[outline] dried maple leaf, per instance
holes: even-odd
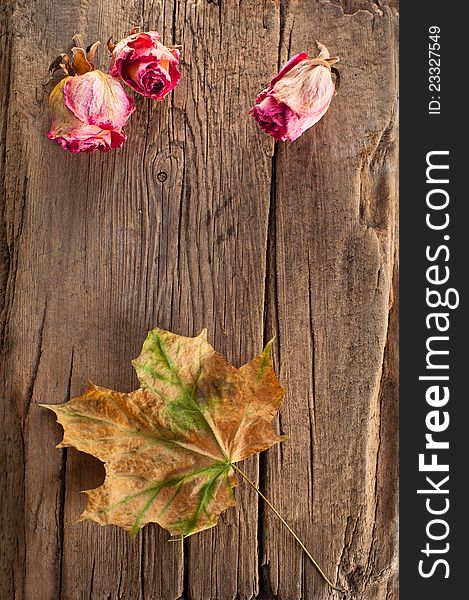
[[[172,535],[184,537],[216,525],[220,513],[234,504],[233,488],[237,483],[233,464],[282,441],[283,437],[276,434],[272,427],[272,420],[278,409],[284,392],[275,375],[270,358],[270,341],[261,354],[237,370],[207,342],[205,330],[195,338],[182,337],[160,329],[149,332],[140,355],[133,363],[142,387],[132,393],[121,393],[92,385],[84,394],[61,405],[45,405],[55,412],[64,430],[64,439],[58,447],[72,447],[95,456],[105,463],[106,475],[104,483],[98,488],[87,491],[88,505],[79,520],[89,519],[102,524],[115,524],[134,534],[148,522],[155,522],[170,531]]]

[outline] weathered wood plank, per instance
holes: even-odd
[[[49,415],[37,407],[38,402],[61,402],[83,390],[88,377],[97,383],[129,391],[137,382],[129,361],[136,355],[148,329],[156,325],[193,335],[206,325],[211,341],[237,365],[251,358],[271,335],[278,334],[277,364],[288,392],[279,422],[292,441],[260,458],[260,483],[309,543],[325,569],[362,598],[395,598],[396,332],[395,312],[389,320],[395,251],[395,16],[373,2],[179,0],[47,3],[10,0],[1,10],[1,150],[6,166],[0,173],[4,203],[2,227],[2,322],[3,332],[1,426],[1,540],[0,589],[4,598],[52,600],[63,599],[194,600],[330,598],[327,591],[295,545],[265,511],[245,484],[237,490],[238,508],[224,514],[218,527],[178,544],[168,544],[165,531],[148,525],[133,542],[122,530],[90,524],[68,525],[83,509],[84,498],[77,492],[100,484],[104,471],[98,462],[73,450],[59,451],[52,446],[62,434]],[[43,137],[48,127],[46,66],[78,30],[89,40],[124,35],[133,23],[159,30],[165,43],[183,43],[183,80],[169,100],[158,104],[137,98],[138,109],[127,128],[129,139],[122,149],[103,156],[69,156]],[[288,56],[300,49],[312,49],[316,38],[343,56],[343,86],[324,121],[294,144],[275,146],[246,114],[256,94]],[[259,459],[246,464],[248,474],[257,479]],[[108,65],[105,50],[100,50],[101,65]]]
[[[177,300],[172,309],[170,325],[180,331],[196,331],[206,324],[217,348],[238,364],[250,359],[263,347],[263,307],[268,207],[261,199],[269,196],[271,169],[270,160],[271,144],[246,116],[255,93],[260,64],[262,76],[266,77],[276,63],[278,12],[272,1],[239,3],[178,3],[176,18],[176,38],[183,44],[186,80],[174,96],[174,105],[178,111],[171,137],[184,146],[183,170],[184,176],[181,204],[175,209],[181,213],[179,248],[180,256],[178,277],[173,277]],[[252,598],[257,594],[257,502],[250,490],[238,494],[239,508],[222,516],[221,526],[187,540],[186,595],[194,600]],[[256,478],[257,458],[246,468]]]
[[[12,598],[20,597],[24,574],[21,561],[24,544],[24,532],[22,523],[24,503],[23,482],[24,473],[23,464],[22,434],[18,413],[18,408],[14,399],[5,391],[11,385],[5,363],[0,361],[0,379],[2,390],[0,394],[0,569],[0,592],[4,597],[8,593]],[[0,88],[0,181],[1,189],[0,204],[3,217],[6,211],[4,192],[3,194],[6,173],[5,166],[7,151],[7,128],[11,65],[11,48],[12,32],[10,28],[12,7],[9,2],[4,4],[0,13],[0,80],[2,84]],[[2,348],[6,349],[5,341],[6,308],[9,300],[7,286],[9,280],[11,285],[14,280],[16,257],[9,247],[7,240],[13,236],[4,217],[0,229],[0,304],[2,313],[1,326],[1,338]]]
[[[272,265],[274,281],[271,293],[271,327],[278,330],[281,377],[289,386],[281,417],[282,429],[291,435],[291,443],[266,455],[267,473],[265,484],[277,504],[309,543],[317,559],[332,578],[361,598],[388,598],[388,581],[396,577],[395,566],[390,567],[396,544],[394,477],[397,457],[388,440],[396,440],[396,408],[395,321],[388,341],[396,235],[396,152],[395,147],[397,99],[395,18],[388,8],[344,14],[341,8],[325,2],[290,3],[283,22],[282,60],[320,40],[341,57],[342,86],[326,117],[294,144],[280,146],[275,159],[275,190],[271,224]],[[265,587],[280,598],[330,598],[330,592],[279,525],[266,512],[264,532]]]

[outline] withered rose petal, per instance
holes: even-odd
[[[251,109],[250,114],[252,114],[261,127],[268,133],[269,133],[277,140],[283,139],[287,132],[287,127],[286,112],[288,109],[284,104],[276,102],[272,97],[267,96],[258,104]]]
[[[66,132],[57,132],[52,129],[47,134],[48,138],[55,141],[64,149],[74,153],[91,153],[98,149],[103,152],[107,152],[114,148],[121,147],[124,142],[128,137],[121,132],[114,130],[104,130],[95,126],[82,124],[78,127]]]
[[[310,58],[307,52],[302,52],[296,55],[295,55],[290,59],[284,65],[276,76],[271,80],[270,87],[271,89],[275,84],[275,83],[281,79],[294,67],[299,63]]]
[[[112,77],[98,70],[94,70],[83,75],[69,78],[64,88],[64,97],[66,106],[70,109],[79,120],[88,125],[94,125],[103,129],[119,129],[124,126],[135,108],[133,100],[127,95],[119,82]]]

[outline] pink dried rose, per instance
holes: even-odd
[[[135,108],[133,100],[129,98],[119,82],[94,67],[94,56],[98,42],[92,46],[87,55],[83,48],[73,47],[73,61],[66,55],[62,55],[51,65],[51,70],[63,69],[67,75],[55,86],[50,95],[49,101],[52,117],[51,128],[47,134],[48,138],[55,141],[64,149],[76,153],[83,152],[90,153],[96,150],[106,152],[113,148],[120,147],[127,138],[122,129]]]
[[[141,95],[157,100],[163,100],[168,93],[179,83],[181,75],[177,67],[179,60],[179,50],[175,48],[168,48],[159,41],[160,34],[154,31],[132,33],[115,46],[109,39],[108,48],[112,54],[110,72],[113,77],[120,78],[130,87]]]
[[[336,88],[332,75],[332,70],[338,78],[338,72],[330,67],[339,61],[338,57],[331,58],[329,52],[325,46],[319,43],[320,55],[316,58],[312,58],[305,52],[295,55],[285,64],[277,76],[272,79],[270,86],[259,94],[256,99],[256,104],[249,112],[263,129],[277,140],[287,140],[294,141],[306,130],[319,121],[328,109]]]

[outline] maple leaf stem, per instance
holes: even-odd
[[[334,585],[320,567],[309,551],[301,540],[278,511],[251,480],[247,476],[239,467],[232,463],[231,465],[246,481],[256,492],[275,514],[299,544],[305,553],[316,568],[321,576],[328,585],[334,590],[343,593],[347,591]]]

